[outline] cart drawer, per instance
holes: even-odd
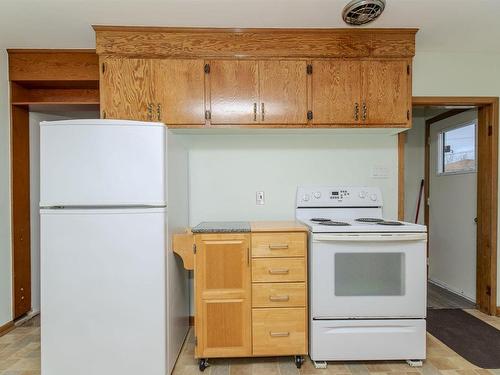
[[[307,354],[307,347],[306,312],[306,308],[270,308],[266,309],[253,309],[252,314],[253,350],[253,355],[300,355]]]
[[[297,283],[268,283],[252,284],[252,307],[306,307],[306,289],[304,281]]]
[[[252,234],[252,257],[301,257],[305,255],[306,245],[306,233],[303,232],[299,233],[256,233]]]
[[[305,258],[275,258],[273,259],[252,259],[252,282],[300,282],[305,281],[306,271]]]

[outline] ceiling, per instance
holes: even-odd
[[[342,7],[350,0],[2,0],[0,7],[0,48],[95,48],[94,34],[90,24],[121,25],[188,26],[234,27],[346,27],[341,18]],[[500,53],[500,0],[387,0],[387,7],[381,18],[367,26],[372,27],[420,27],[417,37],[417,51],[468,52],[491,52]]]

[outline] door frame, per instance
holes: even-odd
[[[31,105],[57,106],[62,105],[99,106],[99,72],[98,57],[94,49],[8,49],[10,96],[9,104],[10,112],[10,122],[11,220],[12,319],[15,320],[31,312],[31,290],[30,183],[29,136],[29,114]]]
[[[499,126],[499,97],[413,97],[413,107],[434,106],[474,106],[478,108],[477,177],[477,255],[476,278],[476,302],[478,310],[491,315],[500,315],[500,310],[497,306],[497,255],[498,213],[498,148]],[[398,215],[400,220],[404,219],[404,149],[406,134],[400,133],[398,140],[398,168],[399,196]],[[425,223],[429,224],[429,208],[427,202],[429,195],[429,153],[430,149],[427,141],[429,134],[429,128],[432,123],[459,113],[455,111],[454,113],[447,112],[426,122],[426,149],[424,190],[425,194],[424,207]]]

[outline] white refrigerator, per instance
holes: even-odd
[[[68,121],[42,122],[40,128],[41,288],[41,375],[135,375],[139,374],[164,375],[171,372],[188,330],[189,302],[188,279],[181,262],[171,251],[171,234],[188,226],[188,156],[177,135],[169,133],[163,124],[116,120],[72,120]]]

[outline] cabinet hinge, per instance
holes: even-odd
[[[102,63],[102,73],[104,74],[106,70],[106,66],[105,63]]]
[[[492,286],[488,285],[486,287],[486,294],[489,296],[491,296],[491,287]]]
[[[410,65],[408,63],[407,68],[407,74],[410,75],[411,71]]]
[[[210,110],[206,110],[205,113],[205,118],[206,120],[210,120],[211,118],[211,112]]]
[[[488,136],[492,136],[492,127],[490,124],[488,127]]]
[[[106,119],[106,112],[107,111],[103,110],[102,115],[103,119]]]
[[[197,249],[196,244],[193,244],[193,253],[196,254]]]
[[[308,64],[307,66],[307,70],[306,70],[308,75],[312,75],[313,71],[313,67],[312,64]]]
[[[195,346],[197,346],[198,342],[197,336],[195,336],[194,339]]]
[[[313,113],[312,111],[308,111],[307,114],[307,118],[308,120],[312,120],[313,118]]]
[[[211,73],[210,72],[210,64],[205,64],[204,67],[204,72],[207,74]]]
[[[410,112],[408,109],[407,114],[407,120],[410,120]]]

